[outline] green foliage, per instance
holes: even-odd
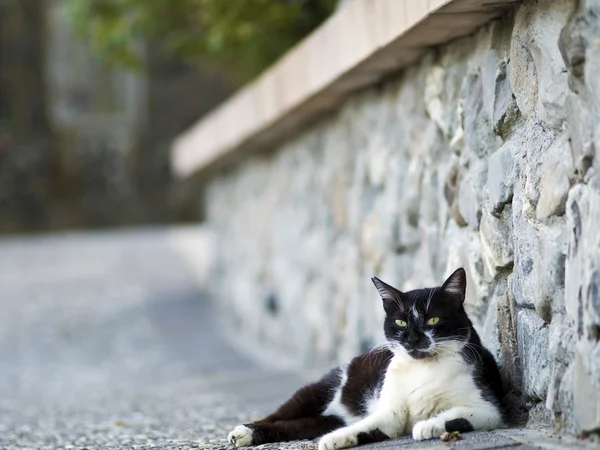
[[[94,51],[109,63],[134,68],[142,64],[141,43],[151,41],[157,44],[167,54],[189,62],[212,61],[239,80],[246,79],[255,75],[315,28],[333,11],[338,0],[66,0],[75,30],[89,40]]]

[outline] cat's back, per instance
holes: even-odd
[[[392,351],[385,349],[377,349],[356,357],[348,364],[337,369],[340,381],[333,399],[324,414],[331,414],[342,418],[347,423],[351,423],[367,415],[372,407],[376,403],[384,381],[385,375],[393,355]]]

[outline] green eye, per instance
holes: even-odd
[[[427,323],[429,325],[434,325],[438,323],[439,321],[439,317],[433,317],[429,319],[428,318]]]
[[[407,326],[407,322],[402,320],[399,320],[399,319],[395,321],[396,325],[398,325],[400,327],[405,327]]]

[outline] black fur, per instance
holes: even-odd
[[[445,428],[447,432],[460,432],[462,433],[474,431],[472,424],[466,419],[462,418],[458,419],[455,419],[445,422]]]
[[[336,416],[313,416],[309,417],[303,417],[286,420],[281,420],[269,423],[262,421],[244,425],[253,430],[252,441],[252,445],[260,445],[266,443],[296,440],[313,439],[344,426],[344,422]]]
[[[468,341],[469,345],[464,347],[461,352],[461,355],[468,364],[474,367],[474,380],[477,386],[481,391],[484,399],[494,404],[502,409],[502,404],[501,400],[504,396],[504,392],[502,380],[495,360],[491,353],[486,349],[482,345],[479,337],[476,332],[473,332]]]
[[[389,436],[388,436],[380,430],[376,429],[368,433],[359,433],[357,437],[358,441],[358,445],[362,445],[376,442],[380,442],[389,439]]]
[[[299,390],[275,412],[268,416],[251,424],[244,425],[253,430],[252,445],[259,445],[265,443],[304,439],[313,439],[336,429],[344,425],[344,421],[337,417],[321,415],[332,400],[341,381],[341,368],[335,368],[317,382],[303,387]]]
[[[341,401],[353,415],[364,416],[367,412],[365,399],[370,398],[378,394],[382,384],[385,373],[393,354],[390,350],[383,349],[371,352],[360,356],[353,359],[348,367],[347,372],[348,379],[342,390],[342,394]]]

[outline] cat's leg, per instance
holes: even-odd
[[[297,439],[310,439],[320,436],[344,425],[342,421],[332,416],[325,417],[321,416],[333,396],[332,392],[337,388],[341,381],[342,368],[336,368],[323,377],[320,381],[304,386],[274,412],[266,417],[249,424],[237,426],[229,435],[228,440],[233,444],[239,446],[258,445],[263,443]],[[300,437],[299,433],[303,432],[301,424],[305,424],[310,436]],[[270,424],[279,424],[271,427],[266,426]],[[293,430],[299,427],[295,435]],[[288,436],[285,440],[282,436]],[[319,428],[320,423],[323,428]]]
[[[291,398],[281,405],[275,412],[260,420],[255,421],[255,423],[270,423],[278,421],[309,417],[318,417],[325,411],[330,401],[333,396],[333,392],[337,389],[341,381],[344,368],[339,367],[332,370],[317,382],[304,386],[294,393]]]
[[[346,448],[384,440],[401,435],[404,431],[406,421],[398,412],[386,411],[371,415],[353,424],[334,431],[322,437],[319,442],[318,450],[332,450]]]
[[[237,426],[228,436],[228,441],[232,444],[238,447],[244,446],[259,445],[267,443],[280,442],[295,440],[313,439],[321,436],[343,426],[344,422],[336,416],[316,416],[271,422],[257,422],[249,424]]]
[[[455,407],[445,411],[429,419],[418,422],[413,426],[412,435],[415,440],[438,438],[446,431],[468,432],[478,430],[488,430],[498,428],[502,426],[502,414],[496,406],[486,402],[486,404],[475,407]]]

